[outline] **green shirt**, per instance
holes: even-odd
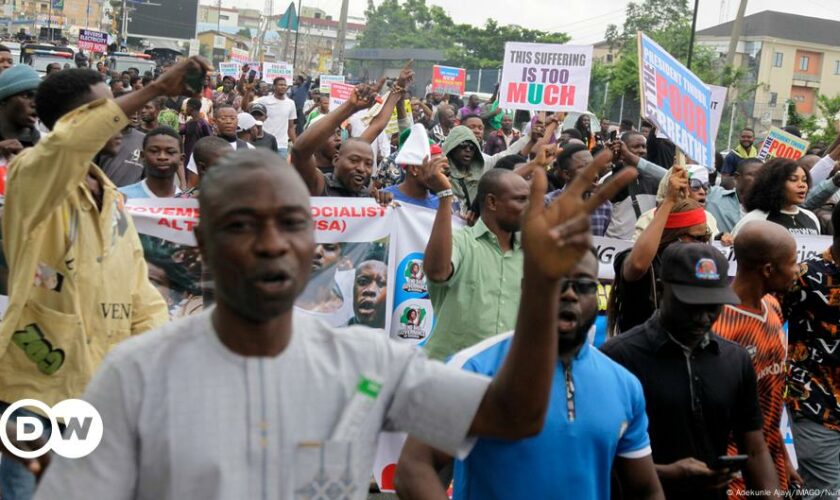
[[[515,326],[521,292],[521,282],[523,274],[523,257],[518,234],[514,238],[514,248],[503,254],[495,234],[493,234],[480,218],[473,227],[466,227],[453,233],[452,265],[454,272],[446,282],[427,282],[436,321],[432,334],[425,347],[429,357],[442,360],[459,351],[497,334],[513,330]]]

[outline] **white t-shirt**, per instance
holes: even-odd
[[[263,129],[277,138],[278,146],[282,149],[287,148],[289,139],[288,132],[288,124],[289,120],[296,120],[297,113],[294,101],[288,97],[282,99],[278,99],[273,95],[267,95],[259,98],[255,101],[266,106],[267,117],[263,125]]]
[[[327,497],[326,491],[339,492],[338,498],[366,499],[379,431],[400,429],[447,453],[464,457],[475,440],[466,435],[490,380],[428,359],[419,349],[397,343],[363,326],[337,330],[311,318],[295,313],[293,334],[287,348],[277,357],[243,357],[224,347],[211,324],[212,309],[121,342],[108,354],[83,396],[101,413],[105,433],[96,451],[81,459],[55,457],[36,493],[36,499],[139,499],[146,500],[264,498],[284,500]]]

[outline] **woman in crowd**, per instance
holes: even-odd
[[[674,167],[669,180],[668,191],[650,223],[641,234],[633,247],[616,254],[614,261],[615,279],[610,297],[608,311],[608,331],[610,335],[616,335],[646,321],[658,307],[661,294],[661,286],[659,282],[659,257],[668,246],[676,242],[709,242],[711,237],[703,207],[696,201],[686,197],[689,187],[687,172],[679,167]]]
[[[710,188],[709,183],[709,173],[707,169],[700,165],[687,165],[689,183],[688,198],[698,202],[705,210],[707,194]],[[654,208],[642,214],[637,221],[633,241],[638,240],[642,232],[651,222],[655,214],[657,209]],[[670,172],[664,176],[660,182],[657,194],[657,207],[663,202],[667,193]],[[706,210],[706,222],[713,239],[718,237],[719,233],[716,218]]]
[[[809,173],[802,167],[792,160],[777,158],[766,163],[756,178],[753,186],[745,201],[745,207],[748,212],[732,230],[733,238],[747,222],[754,220],[767,220],[782,225],[793,234],[820,235],[820,223],[814,213],[799,206],[805,202],[811,183]]]

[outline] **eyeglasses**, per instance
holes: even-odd
[[[595,280],[584,278],[579,278],[575,279],[562,279],[560,283],[560,289],[563,294],[570,286],[577,295],[592,295],[597,293],[599,283]]]
[[[689,179],[689,186],[692,191],[698,191],[702,188],[704,191],[708,192],[710,188],[710,184],[707,182],[703,182],[699,179]]]
[[[709,231],[702,235],[698,235],[686,234],[681,236],[680,241],[687,242],[708,243],[711,239],[712,233]]]
[[[457,148],[454,149],[469,149],[473,147],[474,146],[472,142],[467,141],[462,143],[455,147]]]

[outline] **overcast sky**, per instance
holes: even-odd
[[[574,42],[592,43],[602,40],[606,26],[611,23],[622,25],[628,0],[481,0],[427,0],[427,3],[443,7],[456,22],[468,22],[481,25],[487,17],[493,17],[501,24],[516,24],[526,27],[550,31],[563,31],[572,35]],[[840,11],[835,4],[839,0],[749,0],[747,14],[768,10],[773,10],[829,19],[840,20]],[[737,11],[739,0],[699,0],[698,30],[733,19]],[[321,8],[338,19],[340,11],[341,0],[303,0],[303,5]],[[242,5],[262,9],[266,0],[221,0],[224,6]],[[367,0],[350,0],[349,9],[350,15],[363,16]],[[288,0],[274,0],[275,12],[285,10]],[[202,2],[215,4],[215,0],[202,0]],[[377,5],[382,0],[373,0]]]

